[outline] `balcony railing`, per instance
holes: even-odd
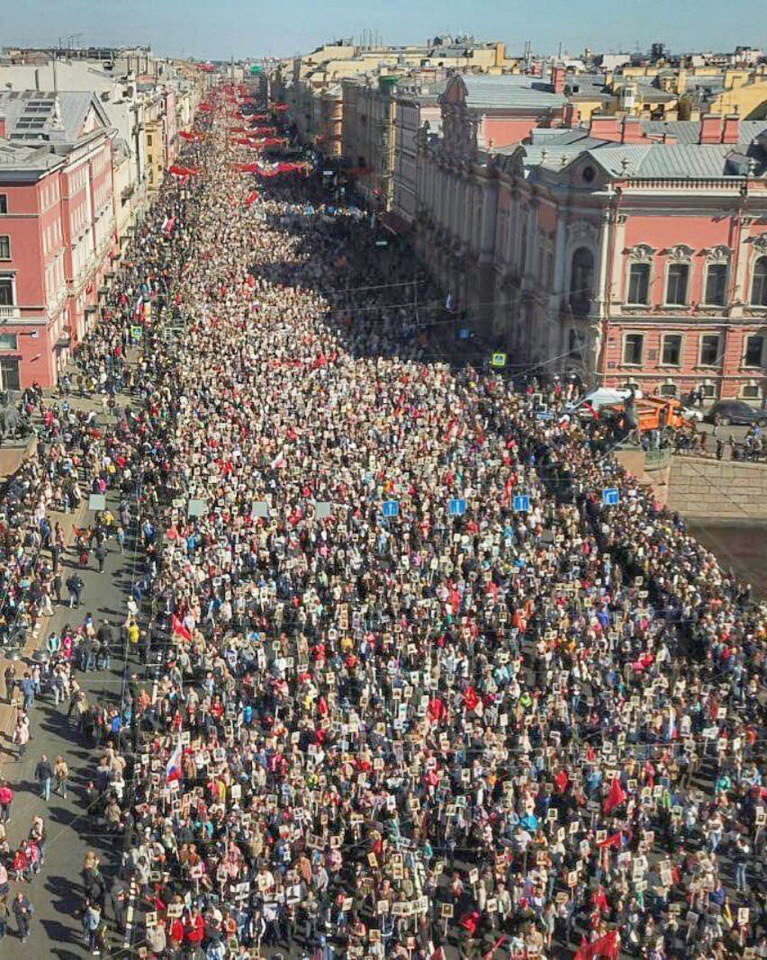
[[[20,312],[18,306],[14,305],[0,305],[0,319],[12,319],[20,317]]]

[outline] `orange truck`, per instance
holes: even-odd
[[[674,398],[655,396],[650,396],[637,400],[637,411],[640,434],[650,430],[662,429],[669,427],[675,430],[687,430],[690,426],[690,414],[681,402]]]

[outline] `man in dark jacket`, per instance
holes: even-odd
[[[40,786],[41,795],[46,802],[50,800],[53,772],[52,766],[46,755],[43,754],[37,764],[35,770],[35,776]]]
[[[29,935],[31,917],[34,911],[32,906],[29,900],[23,892],[18,892],[13,900],[12,911],[16,920],[18,935],[22,942],[26,941]]]

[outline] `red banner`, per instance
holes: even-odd
[[[200,174],[198,168],[192,167],[185,167],[173,164],[170,168],[168,172],[173,175],[181,177],[186,177]]]

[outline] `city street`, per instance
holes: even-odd
[[[341,82],[340,144],[355,166],[321,156],[325,136],[304,129],[293,94],[303,81],[300,60],[246,79],[210,64],[110,63],[125,83],[84,95],[72,90],[50,98],[0,91],[0,138],[9,132],[39,201],[45,307],[34,306],[27,275],[1,276],[0,386],[21,385],[18,410],[5,409],[3,427],[33,420],[38,439],[5,482],[0,520],[0,651],[21,661],[0,714],[0,885],[0,958],[215,960],[755,960],[767,956],[767,604],[739,578],[766,558],[761,533],[730,536],[705,523],[699,540],[637,471],[613,455],[626,429],[608,417],[566,417],[586,384],[636,375],[653,392],[650,365],[687,379],[697,360],[707,385],[757,399],[767,346],[758,309],[767,307],[767,235],[755,225],[764,191],[733,190],[750,216],[722,212],[721,196],[767,171],[767,130],[728,115],[653,130],[624,111],[590,117],[585,148],[564,63],[511,64],[501,43],[478,50],[473,68],[446,70],[433,117],[445,122],[432,137],[418,96],[410,114],[415,179],[408,216],[395,215],[392,164],[367,143],[394,145],[395,100],[413,78],[381,72],[376,83]],[[109,123],[116,93],[130,101],[136,88],[158,88],[127,139],[146,133],[146,200],[131,221],[130,153]],[[711,220],[659,235],[635,210],[666,217],[666,180],[676,193],[714,182],[694,207]],[[0,193],[0,214],[15,219],[29,195]],[[14,261],[22,233],[0,235],[0,260]],[[705,522],[720,503],[686,485]],[[705,464],[740,491],[740,466]],[[715,332],[715,308],[734,300],[726,331]],[[685,178],[676,142],[706,176]],[[19,141],[40,138],[42,174]],[[730,454],[706,426],[706,455]],[[49,794],[67,761],[69,796]],[[64,235],[46,217],[61,199]],[[640,459],[648,476],[671,456]],[[358,115],[367,142],[360,143],[346,115]],[[744,504],[760,493],[742,484]]]
[[[8,779],[16,793],[7,830],[12,848],[27,836],[34,815],[44,816],[48,833],[44,866],[31,884],[11,882],[12,895],[21,888],[35,907],[31,940],[22,945],[16,936],[13,922],[0,950],[3,960],[28,957],[31,946],[35,956],[70,960],[84,956],[81,922],[75,913],[83,904],[83,892],[78,877],[86,851],[94,849],[101,861],[101,869],[108,877],[120,863],[123,836],[110,836],[87,814],[85,792],[88,782],[93,780],[100,752],[77,731],[74,716],[68,718],[68,700],[56,708],[49,694],[38,700],[32,711],[32,738],[24,758],[18,761],[9,733],[3,734],[0,758],[0,777]],[[108,671],[75,672],[75,676],[91,703],[97,700],[119,703],[125,670],[125,661],[121,627],[126,615],[126,600],[137,569],[132,537],[122,555],[115,540],[109,540],[109,553],[103,573],[99,573],[93,555],[88,570],[82,570],[72,549],[67,549],[64,561],[65,579],[73,568],[79,569],[85,584],[80,609],[70,609],[67,604],[55,605],[55,616],[49,619],[39,637],[42,647],[48,633],[59,632],[66,623],[77,627],[89,612],[97,623],[107,619],[112,626],[117,648]],[[34,767],[44,753],[52,763],[59,754],[65,758],[71,774],[67,800],[54,793],[48,803],[41,798]],[[73,407],[86,410],[94,404],[72,398]],[[83,526],[93,520],[93,512],[85,512]]]

